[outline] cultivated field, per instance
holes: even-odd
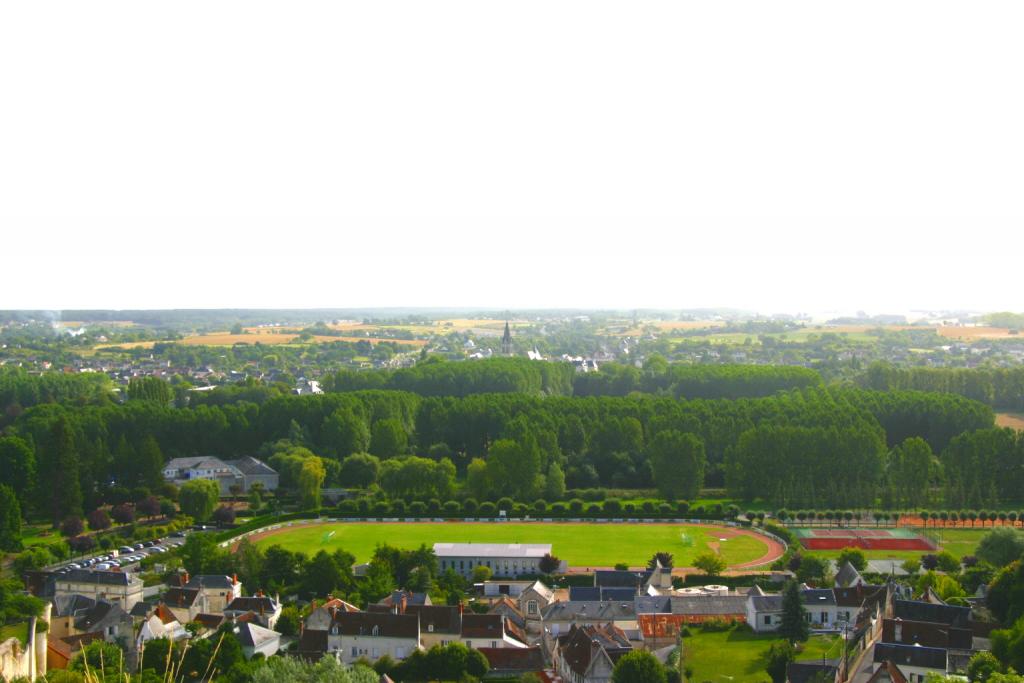
[[[1016,413],[996,413],[996,425],[1002,427],[1006,427],[1017,430],[1024,430],[1024,414]]]
[[[262,330],[254,333],[244,334],[216,333],[189,336],[181,340],[173,340],[164,343],[177,343],[190,346],[231,346],[238,344],[286,345],[290,344],[348,342],[353,343],[366,340],[372,344],[384,341],[412,347],[421,347],[428,343],[424,340],[407,340],[378,337],[314,335],[309,342],[297,341],[299,335],[293,332],[285,333]],[[133,342],[105,344],[96,345],[95,349],[112,348],[152,348],[156,341],[146,341],[142,342]]]
[[[1001,339],[1018,336],[1007,328],[984,326],[972,327],[944,326],[937,329],[938,334],[943,337],[963,341],[971,341],[987,339]]]
[[[724,527],[672,524],[521,523],[481,523],[447,522],[443,523],[330,523],[298,525],[274,531],[255,540],[262,547],[278,544],[290,550],[312,554],[321,549],[329,551],[343,549],[355,555],[358,561],[369,561],[377,544],[385,543],[404,548],[415,548],[422,544],[430,546],[437,542],[552,543],[552,553],[574,568],[612,567],[619,562],[635,567],[643,566],[656,551],[673,552],[676,567],[688,567],[698,555],[712,551],[719,552],[730,566],[768,563],[781,554],[781,547],[771,547],[764,538],[752,533]]]

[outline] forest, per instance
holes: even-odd
[[[0,373],[4,429],[0,444],[0,482],[16,492],[22,509],[55,521],[90,510],[140,486],[155,491],[162,487],[161,466],[171,457],[207,454],[227,458],[256,454],[281,472],[282,485],[297,487],[304,477],[329,486],[378,487],[393,500],[497,499],[505,495],[530,504],[536,499],[559,500],[567,489],[657,489],[665,500],[694,499],[704,487],[725,488],[732,497],[782,507],[859,507],[923,504],[929,496],[956,505],[992,505],[1017,498],[1024,481],[1024,445],[1016,433],[995,428],[991,407],[955,394],[911,391],[876,391],[849,386],[809,386],[751,398],[680,398],[640,393],[623,396],[570,396],[525,392],[432,396],[454,365],[468,370],[453,386],[480,387],[517,363],[437,363],[444,373],[425,362],[416,373],[393,373],[388,380],[422,388],[425,395],[393,389],[364,389],[295,397],[255,383],[202,393],[202,399],[182,405],[166,382],[150,378],[132,383],[123,402],[112,400],[102,378],[84,375]],[[764,383],[787,382],[755,366],[744,380],[739,366],[699,379],[709,393],[762,392]],[[529,379],[536,386],[555,386],[565,378],[540,373]],[[664,386],[679,385],[688,373],[674,373]],[[805,382],[803,373],[786,374],[790,381]]]

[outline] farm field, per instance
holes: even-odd
[[[762,683],[768,679],[765,656],[771,644],[781,639],[771,634],[756,634],[743,626],[728,631],[718,632],[705,632],[693,629],[693,635],[683,638],[684,666],[692,669],[693,673],[689,680],[731,683]],[[804,644],[802,652],[797,656],[797,660],[819,660],[823,658],[838,658],[842,652],[842,640],[837,636],[813,636]]]
[[[298,334],[271,332],[264,331],[259,333],[247,334],[239,334],[219,333],[190,336],[180,340],[176,340],[160,343],[177,343],[189,346],[230,346],[241,343],[245,344],[282,345],[310,343],[354,342],[367,341],[373,344],[383,341],[414,347],[421,347],[428,343],[424,340],[405,340],[379,337],[314,335],[309,342],[297,342]],[[144,341],[97,345],[94,349],[115,348],[152,348],[157,341]]]
[[[970,342],[970,341],[986,339],[1001,339],[1016,336],[1011,330],[1007,328],[984,326],[970,327],[948,326],[944,326],[937,329],[939,335],[946,338]]]
[[[996,425],[1000,427],[1006,427],[1018,430],[1024,430],[1024,414],[1018,413],[996,413]]]
[[[422,544],[432,545],[437,542],[551,543],[553,554],[576,568],[611,567],[622,561],[633,567],[643,566],[656,551],[673,552],[676,567],[689,567],[694,558],[713,549],[720,553],[730,566],[757,561],[771,550],[767,543],[754,535],[738,534],[732,529],[692,525],[668,524],[524,523],[476,523],[458,522],[436,523],[343,523],[339,522],[296,526],[272,532],[255,541],[262,547],[278,544],[290,550],[312,554],[321,549],[329,551],[343,549],[356,556],[357,561],[369,561],[376,546],[383,542],[402,548],[415,548]],[[325,536],[334,533],[325,543]]]

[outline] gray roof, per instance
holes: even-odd
[[[74,569],[66,573],[57,577],[56,582],[61,583],[69,582],[76,583],[89,583],[111,585],[122,585],[126,586],[135,583],[141,583],[140,579],[133,577],[125,572],[115,571],[80,569]]]
[[[801,597],[802,603],[806,606],[834,606],[836,602],[834,593],[832,589],[807,589],[801,592]]]
[[[252,647],[256,647],[272,640],[280,638],[280,634],[274,631],[249,622],[241,622],[237,628],[237,637],[242,646]]]
[[[547,554],[551,553],[552,544],[524,544],[476,543],[434,543],[433,550],[438,557],[464,557],[523,558],[540,558]]]
[[[638,614],[718,615],[732,615],[745,613],[747,597],[741,596],[695,595],[691,596],[644,596],[635,598],[636,610]]]
[[[862,580],[861,576],[855,567],[847,560],[839,569],[835,576],[835,583],[837,587],[847,587],[852,585],[856,582]]]
[[[247,456],[237,459],[224,461],[225,464],[236,469],[245,475],[253,476],[258,475],[274,475],[278,473],[263,462],[251,456]]]
[[[223,468],[228,466],[226,462],[214,456],[196,456],[194,457],[185,457],[173,458],[164,465],[163,469],[192,469],[200,465],[204,465],[204,468]]]
[[[96,601],[92,598],[78,594],[63,594],[52,599],[53,604],[52,613],[52,617],[60,617],[73,616],[80,612],[87,610],[95,605]]]
[[[648,581],[652,573],[650,570],[646,570],[638,572],[634,572],[622,570],[599,570],[594,572],[594,585],[602,587],[631,587],[635,588],[643,585]]]
[[[874,662],[890,661],[899,666],[907,665],[938,670],[945,672],[947,663],[947,650],[940,648],[923,647],[915,645],[902,645],[877,643],[874,650]]]
[[[84,612],[75,622],[75,629],[84,632],[95,632],[103,630],[108,626],[126,620],[130,620],[130,616],[117,604],[102,600]]]
[[[559,621],[588,620],[609,621],[635,619],[637,612],[634,602],[568,601],[552,603],[545,608],[542,616],[544,621]]]
[[[759,613],[776,612],[781,612],[783,608],[783,596],[779,594],[754,596],[748,596],[753,604],[755,611]]]
[[[788,683],[816,683],[822,680],[823,673],[827,680],[832,680],[838,671],[839,659],[819,661],[791,662],[787,664],[786,679]]]
[[[231,589],[235,582],[231,576],[219,575],[200,575],[190,576],[188,581],[184,587],[195,589],[201,588],[218,588]]]
[[[906,620],[940,623],[963,628],[969,628],[970,608],[947,605],[940,605],[918,601],[894,600],[894,617]]]
[[[571,586],[569,592],[569,601],[600,601],[602,589],[596,586]]]

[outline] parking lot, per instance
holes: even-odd
[[[154,540],[123,545],[116,549],[101,551],[94,555],[61,564],[53,568],[53,572],[57,574],[64,574],[75,569],[83,569],[117,571],[138,571],[139,563],[147,557],[166,553],[183,545],[188,531],[177,531],[166,537]]]

